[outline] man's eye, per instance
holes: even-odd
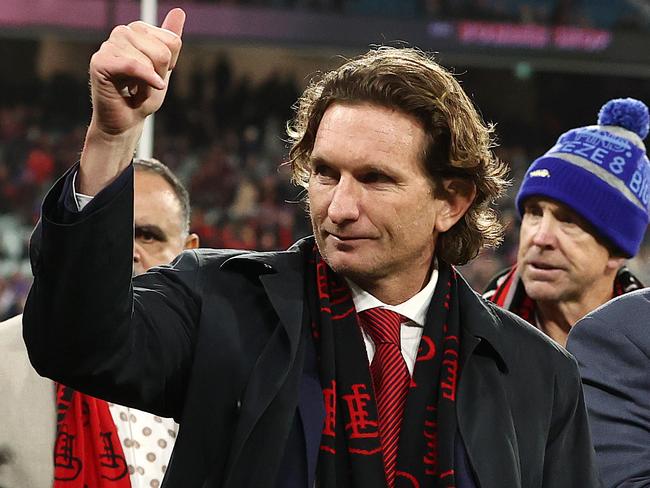
[[[312,173],[317,176],[319,176],[325,178],[335,178],[336,174],[334,170],[333,171],[330,167],[320,164],[322,165],[317,165],[312,169]]]
[[[161,240],[160,236],[155,233],[154,231],[146,229],[140,228],[135,228],[135,237],[139,242],[144,243],[151,243],[156,242]]]
[[[377,183],[387,183],[392,181],[392,178],[385,174],[377,171],[367,172],[362,178],[362,182],[370,184]]]
[[[563,223],[568,224],[577,224],[579,223],[578,219],[574,216],[570,214],[561,214],[557,216],[557,220]]]
[[[525,215],[532,216],[542,216],[543,213],[540,207],[525,207],[524,212]]]

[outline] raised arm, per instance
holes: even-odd
[[[165,98],[171,73],[177,62],[182,43],[181,37],[186,14],[180,9],[173,9],[167,15],[160,28],[139,21],[115,27],[109,37],[92,57],[90,64],[90,81],[92,101],[92,118],[86,135],[77,182],[77,190],[84,194],[94,195],[113,181],[129,165],[141,134],[145,118],[159,109]]]
[[[168,268],[133,279],[133,172],[129,165],[146,116],[156,111],[163,103],[171,70],[176,63],[181,45],[180,36],[185,17],[182,10],[174,9],[167,16],[161,28],[138,22],[116,28],[92,59],[90,70],[93,112],[76,180],[79,192],[96,196],[80,213],[71,203],[74,168],[50,190],[43,203],[40,222],[31,239],[30,256],[34,278],[23,316],[23,333],[32,364],[40,374],[92,395],[166,416],[179,416],[191,361],[200,300],[194,285],[198,271],[197,257],[190,252]]]

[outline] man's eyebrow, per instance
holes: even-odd
[[[140,225],[136,224],[134,228],[135,237],[137,238],[143,236],[143,234],[150,234],[155,239],[161,242],[165,242],[168,240],[168,236],[165,233],[160,227],[156,225],[148,224]]]
[[[362,172],[376,172],[381,173],[390,174],[394,172],[394,167],[388,164],[375,162],[367,162],[359,165],[355,170]],[[320,156],[316,156],[309,158],[308,162],[312,167],[318,165],[322,165],[329,166],[331,163],[326,159]]]
[[[327,164],[326,160],[320,156],[310,156],[308,160],[308,164],[312,166],[319,164]]]

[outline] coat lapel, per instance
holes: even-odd
[[[252,253],[232,258],[232,260],[255,262],[262,265],[259,278],[278,318],[279,323],[269,338],[253,369],[240,403],[240,415],[233,440],[229,462],[230,467],[237,471],[242,451],[256,425],[283,386],[296,361],[301,337],[304,306],[304,281],[303,258],[299,251],[273,254],[265,253]],[[293,418],[287,414],[286,425],[280,430],[288,434]]]
[[[463,330],[463,337],[461,343],[461,374],[459,386],[457,413],[459,430],[471,465],[481,488],[521,487],[521,478],[519,452],[513,418],[504,385],[508,370],[507,351],[502,347],[498,328],[502,326],[479,297],[465,282],[461,282],[459,288],[461,295],[461,322]]]

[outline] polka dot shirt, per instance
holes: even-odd
[[[169,461],[179,426],[171,419],[163,418],[131,408],[109,403],[109,407],[121,442],[130,476],[132,488],[156,488],[160,487]]]

